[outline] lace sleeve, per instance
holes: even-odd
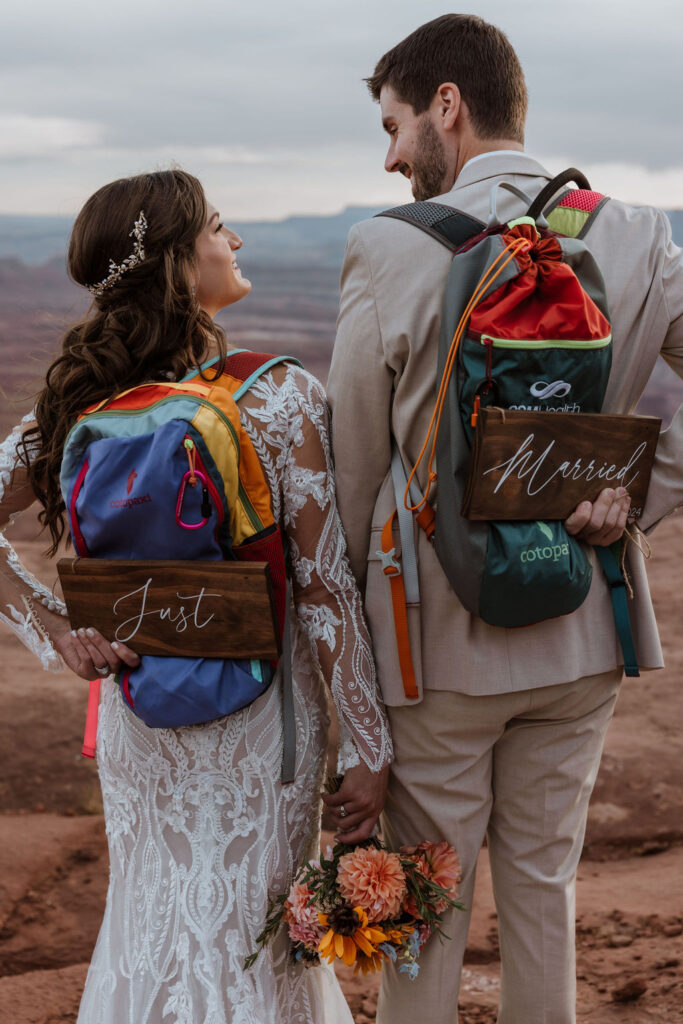
[[[307,372],[288,366],[283,383],[279,387],[271,375],[262,378],[252,391],[265,404],[248,410],[258,423],[258,429],[249,431],[264,461],[278,466],[280,471],[283,521],[287,537],[297,617],[331,692],[339,718],[341,737],[339,764],[342,771],[362,759],[375,773],[392,760],[392,746],[388,724],[377,681],[369,633],[363,615],[361,598],[347,559],[345,540],[336,504],[328,424],[328,411],[324,391],[318,381]]]
[[[36,608],[45,607],[54,612],[66,613],[65,606],[21,564],[16,552],[3,533],[9,523],[33,502],[34,496],[22,467],[17,465],[17,449],[23,430],[32,417],[28,415],[0,445],[0,621],[8,626],[40,661],[45,670],[61,671],[63,664],[40,621]]]

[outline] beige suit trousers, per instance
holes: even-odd
[[[388,708],[395,749],[383,826],[392,847],[445,838],[457,848],[462,865],[461,899],[471,909],[477,857],[486,834],[498,917],[502,970],[499,1024],[575,1024],[575,877],[584,837],[589,798],[596,779],[603,743],[619,690],[621,669],[575,681],[514,693],[478,696],[446,691],[426,690],[422,704]],[[412,982],[389,964],[384,966],[378,1012],[378,1024],[414,1024],[417,1018],[433,1024],[458,1024],[457,1002],[470,913],[450,911],[443,926],[451,941],[430,940],[421,952],[419,980]]]

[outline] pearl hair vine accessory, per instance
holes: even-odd
[[[101,296],[104,292],[115,284],[125,273],[141,263],[145,258],[143,243],[146,230],[148,226],[144,211],[141,210],[129,236],[135,239],[132,253],[121,264],[117,264],[110,260],[108,276],[96,285],[87,285],[88,290],[97,298]]]

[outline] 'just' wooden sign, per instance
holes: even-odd
[[[583,500],[593,501],[604,488],[625,486],[631,497],[630,521],[637,520],[642,512],[648,487],[661,421],[655,417],[545,412],[527,412],[491,407],[480,411],[476,427],[469,475],[462,508],[463,517],[475,520],[523,520],[566,519]]]
[[[280,652],[280,642],[267,563],[248,562],[93,559],[60,559],[58,569],[72,628],[91,627],[99,630],[106,639],[127,644],[138,654],[218,658],[259,658],[276,661]]]

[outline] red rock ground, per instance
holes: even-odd
[[[681,636],[683,565],[683,516],[665,522],[654,537],[650,574],[665,647],[668,669],[624,684],[591,806],[587,840],[578,878],[578,1019],[581,1024],[683,1023],[683,786],[681,717],[683,709],[683,643]],[[0,668],[0,1019],[5,1024],[62,1024],[73,1022],[102,911],[108,871],[106,847],[95,765],[79,757],[85,701],[84,683],[72,676],[44,676],[14,637],[2,633]],[[486,853],[482,852],[460,1009],[461,1024],[489,1024],[495,1021],[500,971],[493,904]],[[358,1024],[375,1020],[377,979],[359,979],[345,969],[339,973]],[[30,524],[20,522],[13,531],[23,558],[38,569],[40,545],[30,538]]]

